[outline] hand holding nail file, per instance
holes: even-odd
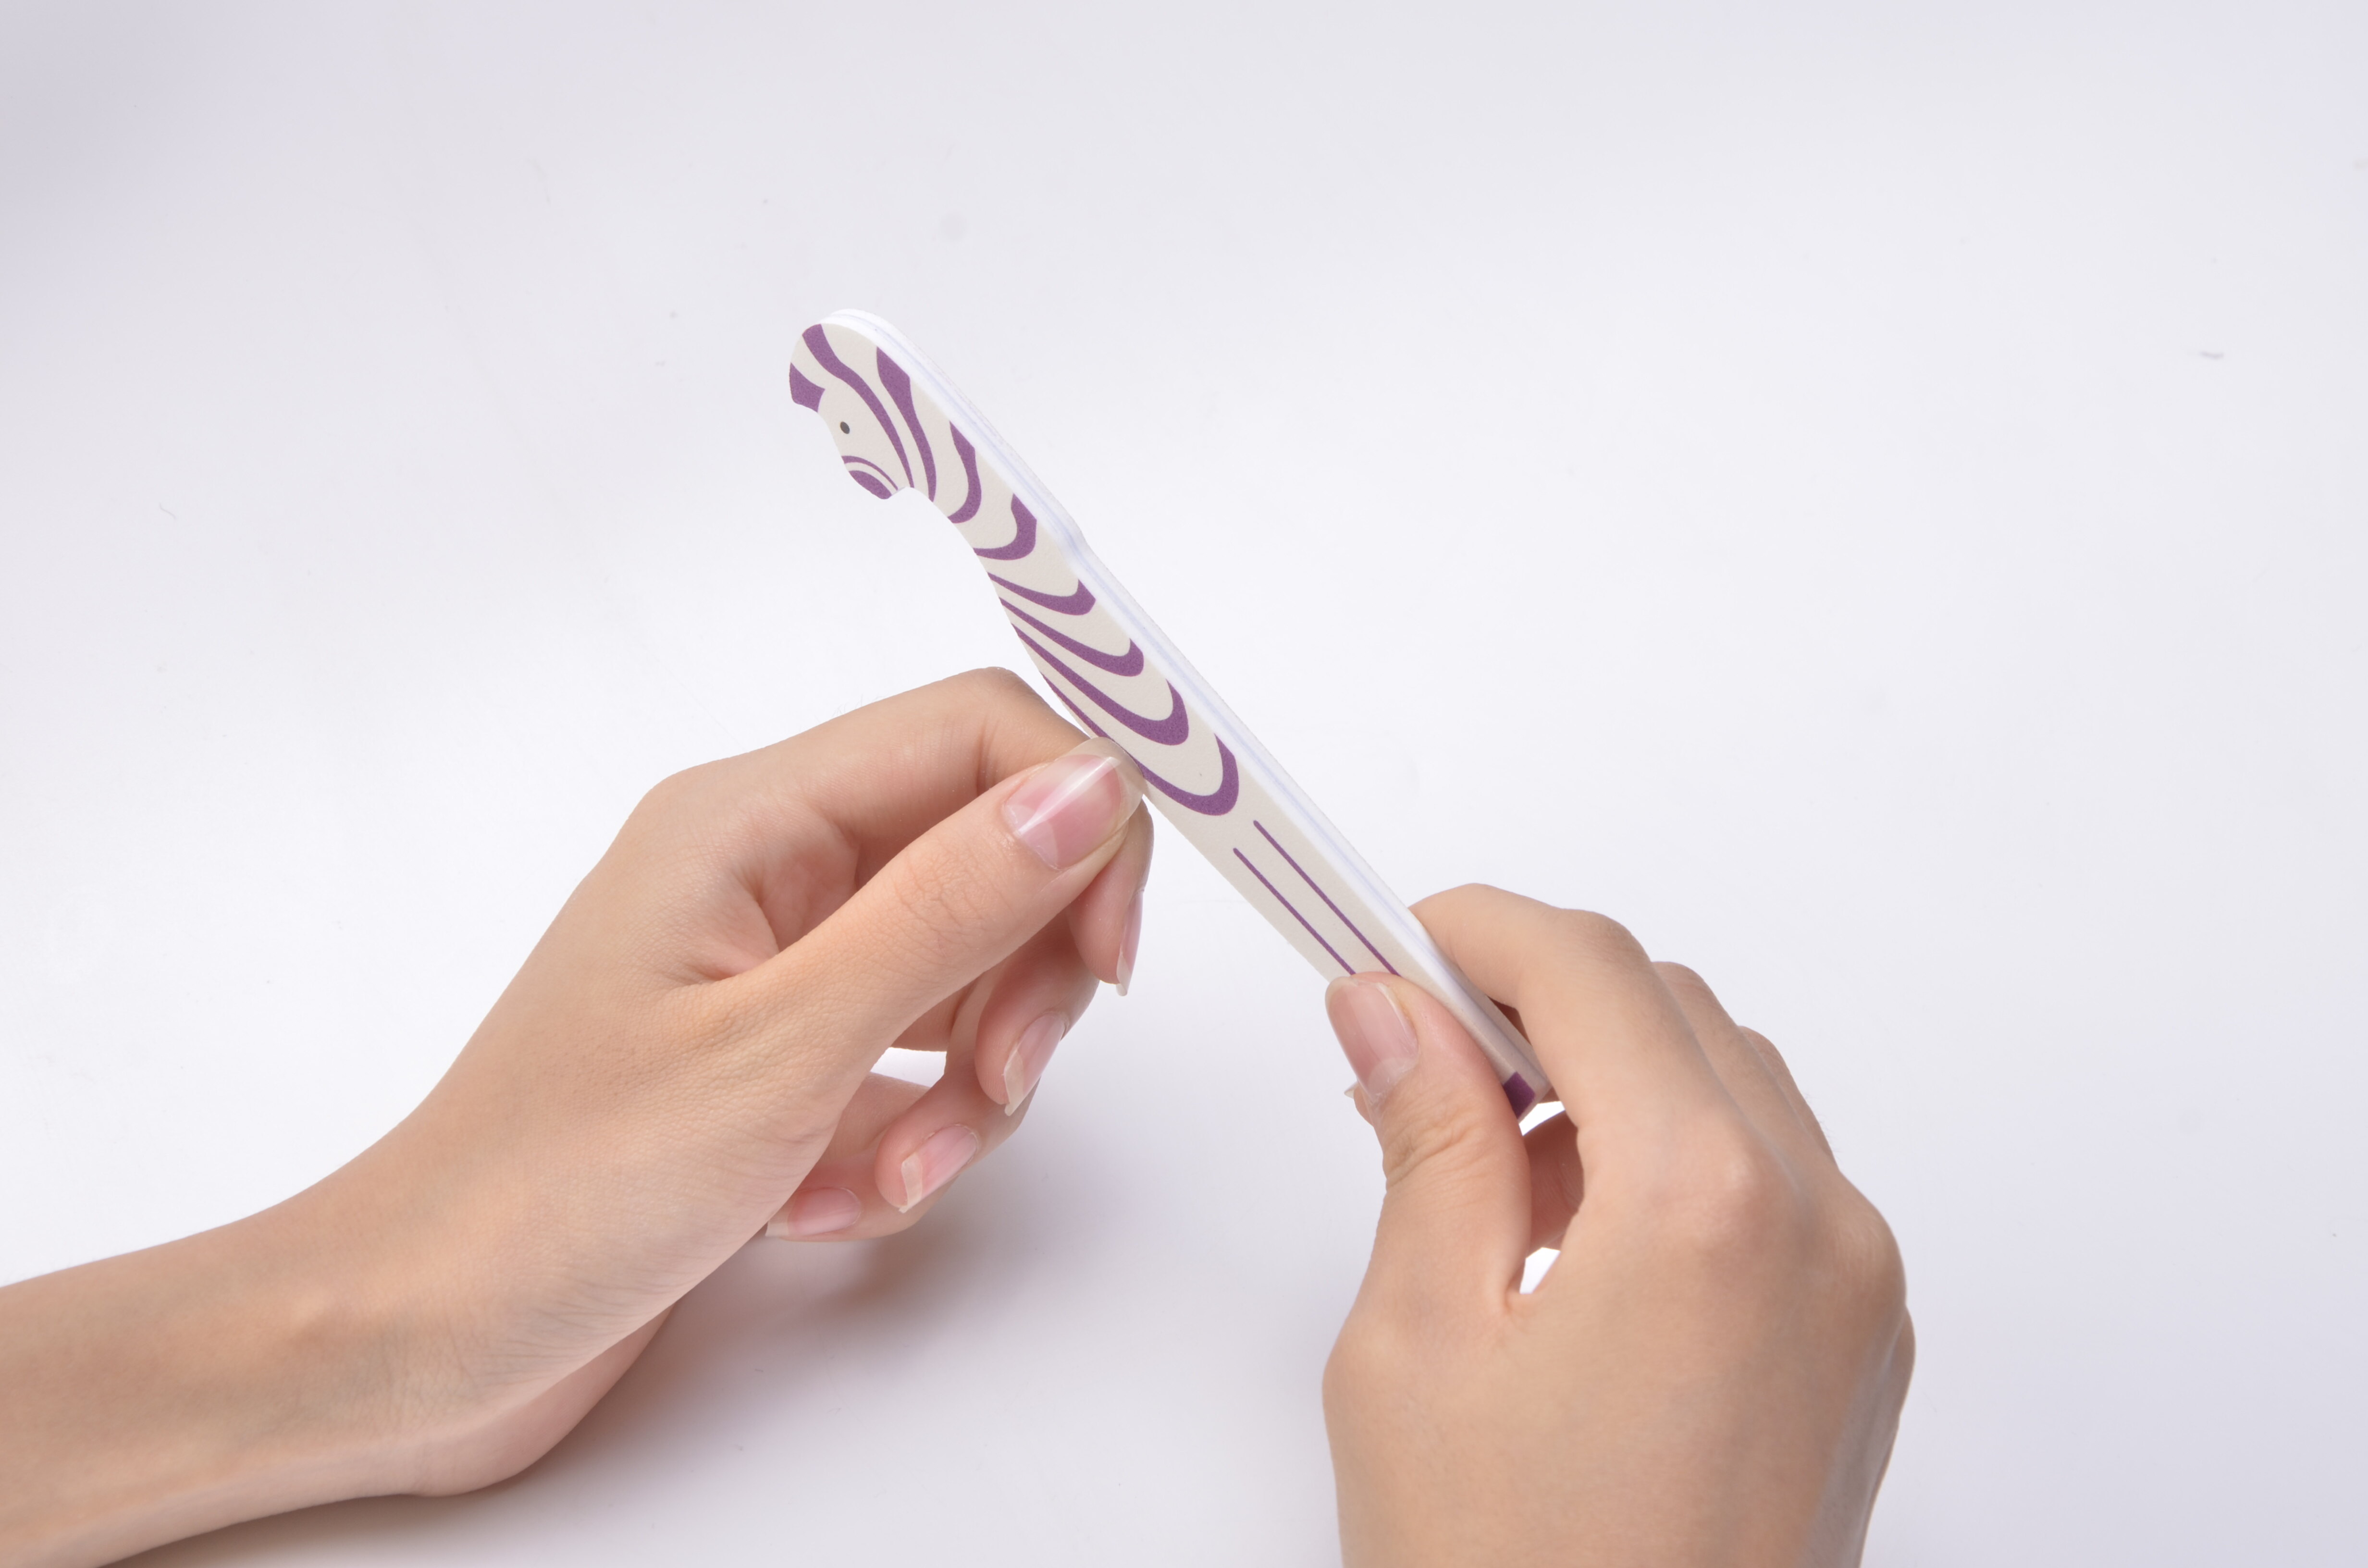
[[[877,498],[916,489],[946,515],[985,568],[1005,613],[1053,692],[1091,733],[1115,742],[1136,762],[1162,814],[1326,977],[1382,971],[1416,980],[1463,1024],[1493,1063],[1517,1115],[1553,1093],[1533,1052],[1497,1006],[1447,961],[1406,907],[1376,877],[1097,560],[1064,510],[958,391],[886,323],[860,312],[837,312],[806,330],[790,368],[792,399],[825,420],[849,478]]]

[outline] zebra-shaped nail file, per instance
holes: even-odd
[[[1322,975],[1383,971],[1415,980],[1464,1025],[1495,1066],[1517,1115],[1553,1094],[1531,1048],[1498,1008],[1448,961],[1404,903],[1389,892],[1092,554],[1069,517],[964,397],[886,323],[860,312],[837,312],[805,331],[789,370],[792,399],[823,418],[854,483],[883,500],[905,489],[918,491],[952,522],[986,573],[1002,609],[1050,688],[1087,729],[1119,744],[1136,762],[1161,812]]]

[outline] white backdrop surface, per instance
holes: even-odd
[[[903,325],[1014,439],[1149,609],[1402,893],[1479,878],[1618,915],[1775,1038],[1907,1252],[1922,1358],[1869,1555],[1879,1565],[2357,1562],[2367,1313],[2368,962],[2368,9],[2330,2],[1471,6],[0,6],[0,1278],[18,1278],[233,1219],[334,1169],[425,1092],[642,790],[665,774],[1018,649],[941,523],[858,494],[783,382],[795,331],[843,304]],[[692,1296],[638,1369],[546,1462],[475,1497],[347,1503],[160,1550],[158,1565],[624,1562],[1310,1563],[1335,1555],[1316,1378],[1361,1267],[1379,1179],[1309,972],[1209,870],[1168,842],[1155,876],[1137,993],[1099,1005],[1058,1058],[1027,1131],[910,1235],[853,1248],[753,1247]]]

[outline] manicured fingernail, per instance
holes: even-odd
[[[767,1236],[776,1239],[802,1239],[828,1234],[850,1228],[861,1215],[861,1200],[851,1191],[835,1187],[798,1192],[767,1227]]]
[[[904,1200],[896,1205],[900,1212],[906,1212],[941,1187],[975,1156],[982,1144],[978,1134],[967,1126],[956,1124],[940,1129],[904,1159],[899,1169],[905,1189]]]
[[[1049,868],[1057,871],[1075,864],[1111,837],[1133,812],[1142,796],[1137,773],[1113,743],[1097,738],[1041,767],[1010,794],[1002,810],[1008,827]]]
[[[1349,1062],[1372,1107],[1378,1108],[1394,1086],[1414,1067],[1419,1048],[1410,1023],[1385,983],[1363,976],[1337,978],[1326,990],[1326,1010]]]
[[[1052,1054],[1071,1024],[1063,1014],[1050,1012],[1030,1024],[1015,1043],[1007,1059],[1003,1078],[1005,1115],[1014,1116],[1035,1088]]]
[[[1123,928],[1116,971],[1115,991],[1121,997],[1127,994],[1134,969],[1141,934],[1144,911],[1144,893],[1139,888],[1130,906]]]

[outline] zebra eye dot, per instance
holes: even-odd
[[[842,433],[851,433],[851,428],[848,422],[842,421],[839,425],[839,428]]]

